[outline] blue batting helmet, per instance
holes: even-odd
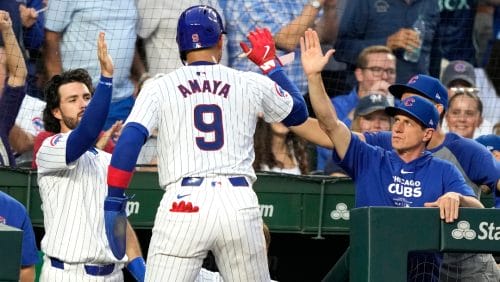
[[[186,61],[186,55],[187,51],[211,47],[216,45],[221,35],[226,33],[224,27],[222,19],[218,12],[212,7],[204,5],[197,5],[189,8],[184,11],[179,18],[178,22],[176,39],[182,62]]]

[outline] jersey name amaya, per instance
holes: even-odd
[[[186,98],[190,95],[198,93],[209,93],[213,94],[227,98],[230,90],[230,85],[221,81],[215,80],[205,80],[201,81],[195,80],[188,80],[188,84],[181,84],[177,86],[183,97]]]
[[[202,176],[214,174],[231,175],[243,175],[249,177],[253,182],[256,178],[252,165],[254,159],[253,144],[253,137],[258,116],[261,112],[267,122],[280,122],[291,112],[293,105],[292,97],[278,87],[268,78],[259,74],[234,70],[221,65],[208,64],[183,66],[175,71],[157,78],[144,86],[126,123],[137,123],[144,127],[149,133],[158,127],[158,164],[160,184],[163,188],[185,176]]]

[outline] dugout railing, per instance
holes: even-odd
[[[319,176],[295,176],[271,173],[259,173],[254,188],[259,198],[262,217],[272,232],[310,234],[313,238],[320,239],[326,234],[350,235],[350,252],[345,264],[337,264],[349,269],[332,269],[327,281],[337,281],[336,276],[348,271],[351,281],[406,281],[406,254],[412,250],[421,250],[455,252],[500,252],[500,210],[488,208],[484,209],[461,208],[459,219],[452,224],[447,224],[440,220],[438,209],[424,208],[362,208],[354,209],[354,187],[351,179]],[[152,228],[157,207],[164,192],[159,188],[157,174],[152,172],[136,172],[127,193],[136,195],[126,206],[130,221],[135,228]],[[0,168],[0,189],[14,197],[26,205],[34,226],[43,227],[43,217],[40,197],[38,191],[36,170]],[[482,203],[487,207],[492,207],[493,199],[491,194],[482,196]]]
[[[460,208],[459,217],[454,223],[446,223],[439,219],[439,210],[435,208],[404,208],[371,207],[367,208],[358,208],[351,210],[350,246],[349,256],[350,282],[406,281],[407,269],[407,255],[409,251],[422,250],[428,251],[451,252],[484,253],[500,252],[500,209],[489,209]]]
[[[273,232],[311,234],[318,239],[327,234],[344,235],[349,235],[350,219],[350,211],[354,206],[354,184],[349,178],[338,178],[322,176],[299,176],[271,173],[258,173],[258,181],[253,185],[260,202],[261,213],[265,222]],[[152,228],[157,207],[164,192],[159,187],[157,174],[153,172],[136,172],[127,191],[128,195],[136,195],[128,203],[127,210],[131,222],[135,228]],[[36,170],[0,168],[0,189],[17,199],[25,205],[35,226],[43,227],[43,216],[37,182]],[[493,207],[493,201],[492,194],[482,196],[481,200],[486,207]]]

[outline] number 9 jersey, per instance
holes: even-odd
[[[164,187],[184,177],[194,176],[221,175],[244,175],[255,181],[256,177],[252,165],[254,158],[253,137],[258,116],[262,114],[266,122],[280,122],[290,114],[294,102],[290,95],[267,77],[256,73],[235,70],[222,65],[204,62],[182,67],[168,74],[161,76],[150,82],[143,88],[127,121],[141,124],[148,130],[149,136],[157,127],[158,131],[158,164],[160,186]]]

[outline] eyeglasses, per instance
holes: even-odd
[[[458,94],[468,93],[469,94],[477,94],[479,91],[479,89],[471,87],[451,87],[450,89],[453,93]]]
[[[395,76],[396,74],[396,70],[393,68],[389,68],[385,69],[380,67],[366,67],[362,69],[366,69],[369,70],[376,76],[381,76],[384,71],[388,76]]]

